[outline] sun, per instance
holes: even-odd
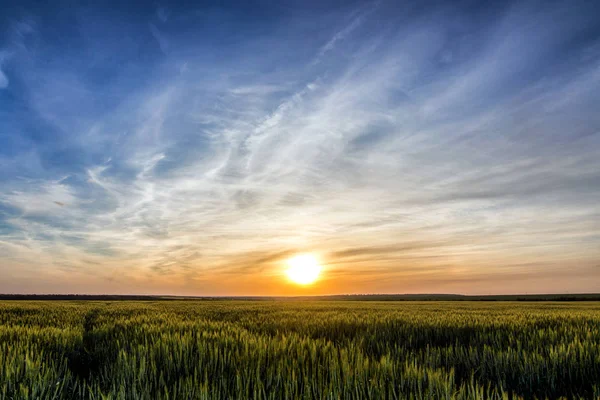
[[[288,267],[286,271],[289,279],[294,282],[301,285],[307,285],[316,281],[321,271],[321,267],[315,257],[309,254],[301,254],[289,259],[287,262]]]

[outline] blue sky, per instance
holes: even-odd
[[[157,293],[210,295],[431,292],[481,293],[600,292],[600,11],[594,1],[548,2],[264,2],[162,3],[126,7],[118,3],[8,3],[0,18],[0,292],[77,293]],[[323,265],[322,280],[309,288],[298,288],[283,279],[284,260],[304,251],[315,255]]]

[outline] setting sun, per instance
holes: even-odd
[[[305,285],[315,282],[319,275],[321,270],[321,267],[315,257],[309,254],[301,254],[303,255],[298,255],[292,258],[287,261],[288,268],[286,272],[290,280],[298,284]]]

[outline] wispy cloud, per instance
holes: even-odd
[[[369,4],[363,8],[357,10],[351,14],[352,18],[349,24],[348,24],[338,31],[321,47],[312,63],[313,65],[319,63],[326,54],[335,48],[336,44],[350,35],[360,26],[367,17],[377,9],[380,3],[378,1]]]
[[[167,22],[170,13],[169,12],[167,8],[163,7],[158,7],[156,10],[156,14],[159,20],[164,23]]]
[[[6,51],[0,51],[0,89],[4,89],[8,86],[9,82],[8,78],[2,69],[4,64],[8,61],[9,55],[10,54]]]
[[[168,52],[169,48],[169,43],[165,36],[161,33],[155,24],[151,23],[149,23],[149,25],[150,31],[152,35],[157,42],[162,52],[166,54]]]

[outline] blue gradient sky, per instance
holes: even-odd
[[[116,3],[44,3],[4,2],[0,22],[0,292],[77,293],[148,293],[214,295],[447,292],[470,293],[600,292],[600,10],[595,1],[533,2],[357,2],[258,2],[126,6]],[[285,281],[284,260],[300,252],[314,253],[324,265],[321,281],[302,289]]]

